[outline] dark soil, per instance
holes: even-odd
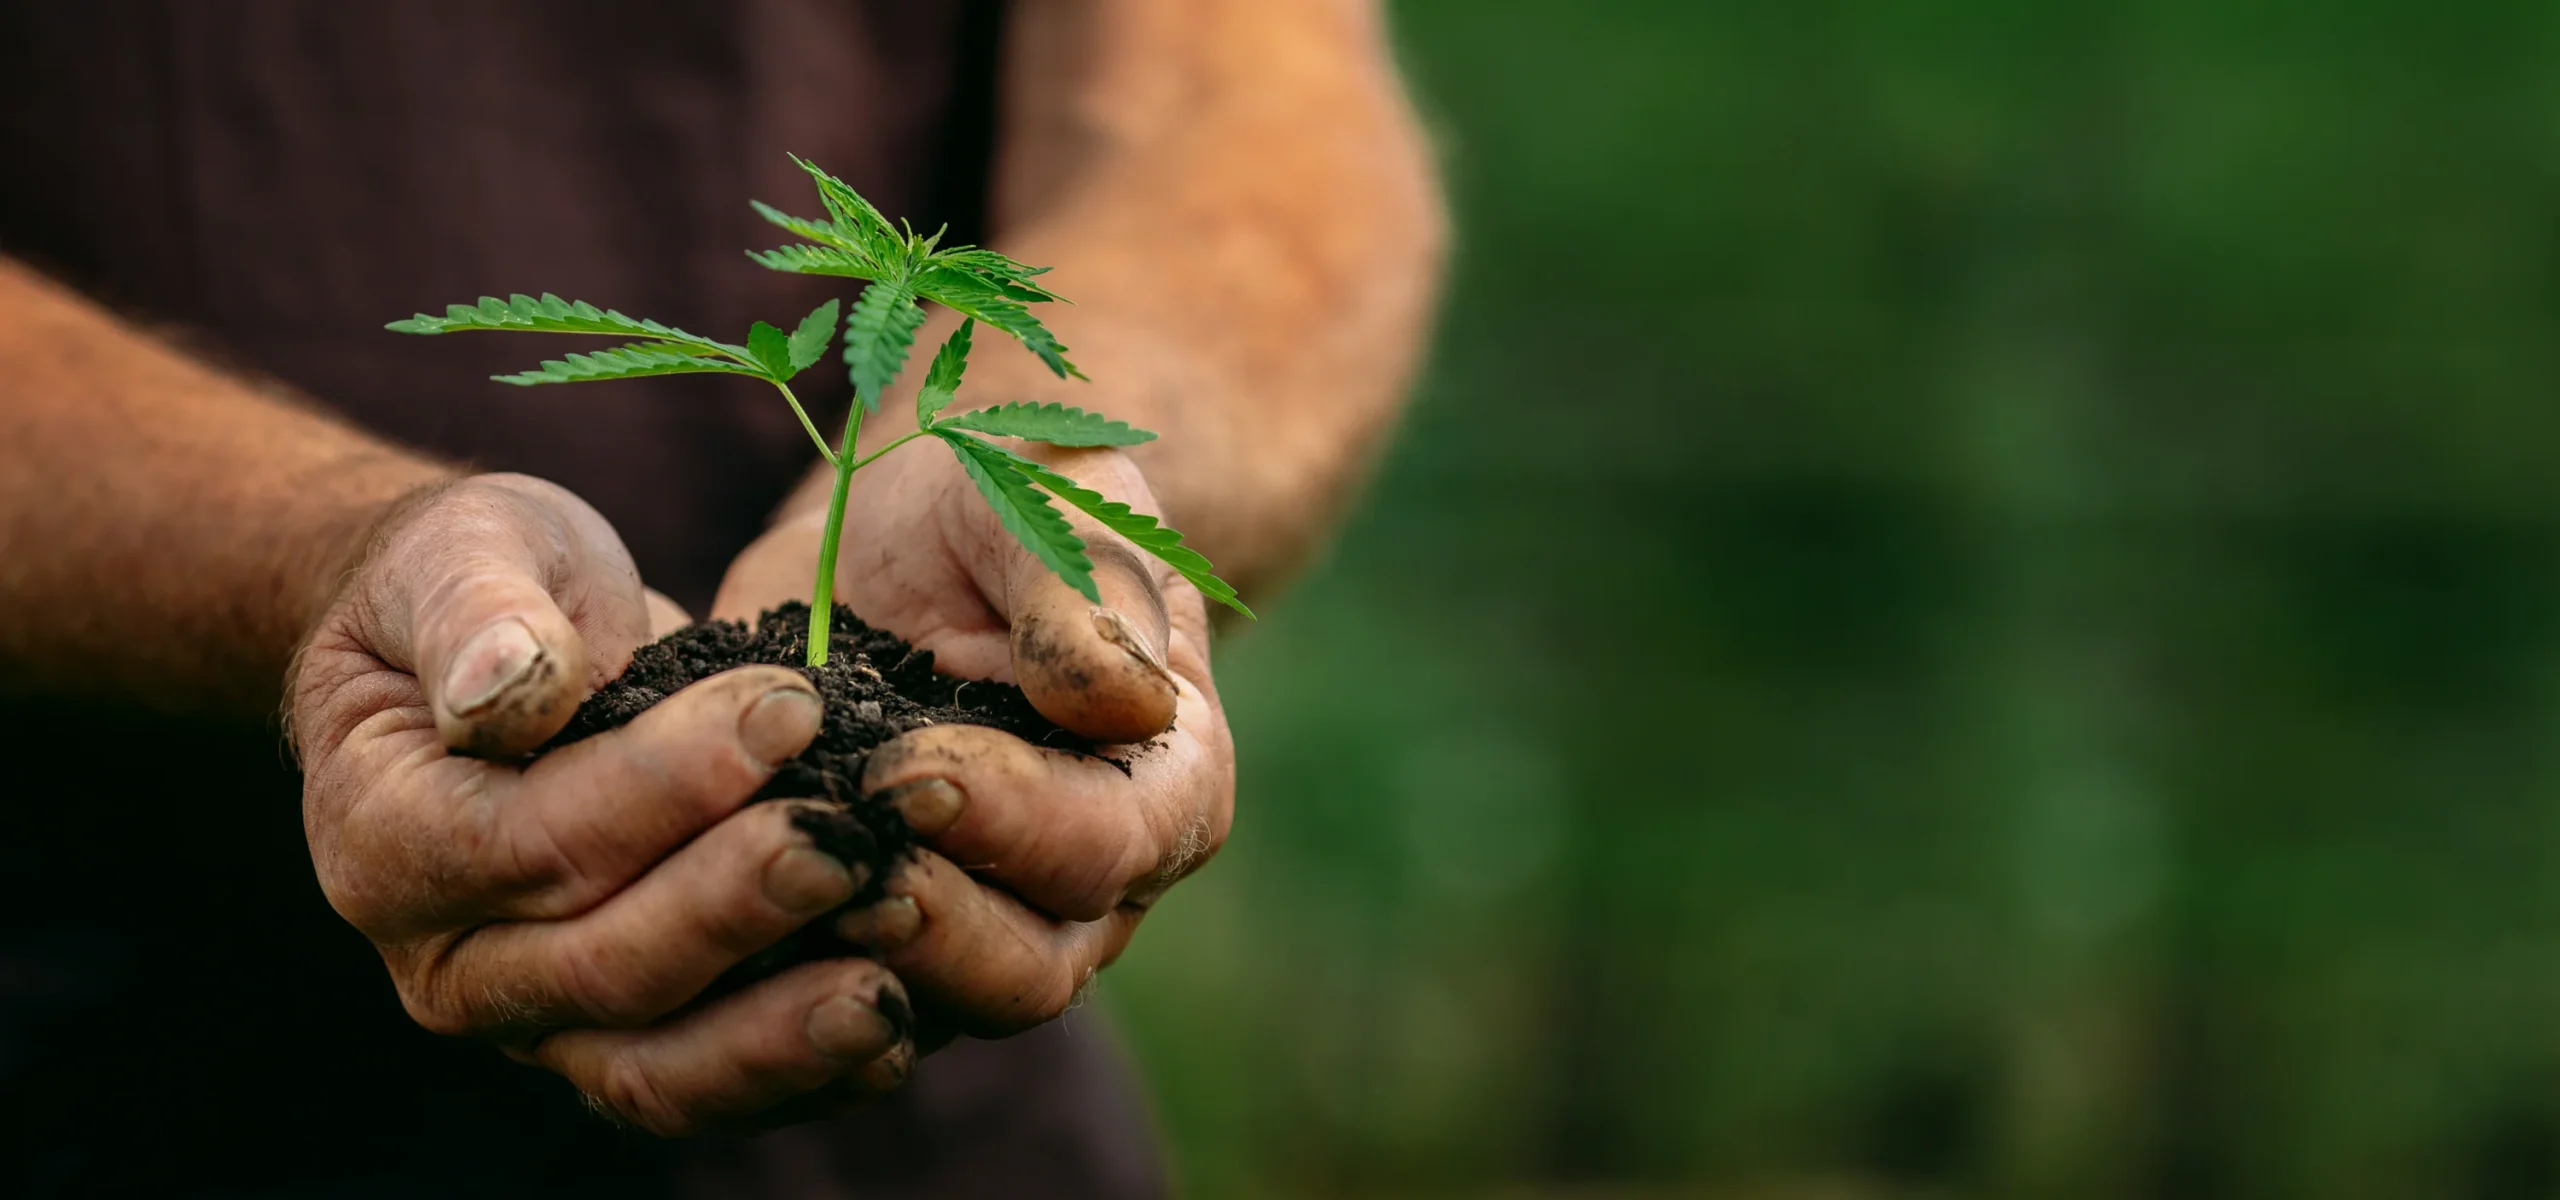
[[[825,703],[822,730],[808,749],[779,770],[754,799],[822,799],[841,807],[799,812],[793,820],[820,848],[868,877],[847,908],[876,903],[893,868],[915,843],[911,832],[894,808],[859,791],[864,766],[873,749],[907,731],[933,724],[958,723],[993,727],[1042,746],[1083,753],[1093,745],[1040,716],[1017,687],[1003,683],[958,680],[933,673],[933,655],[866,624],[841,605],[834,608],[828,665],[814,670],[805,666],[809,606],[795,601],[763,615],[756,623],[702,622],[638,649],[627,671],[587,700],[546,750],[617,728],[687,685],[734,667],[764,663],[795,669],[815,685]],[[733,970],[731,983],[761,978],[803,961],[861,953],[833,936],[827,921],[817,921]]]

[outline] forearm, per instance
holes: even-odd
[[[1167,435],[1136,452],[1171,520],[1250,592],[1286,570],[1340,508],[1391,422],[1422,348],[1446,230],[1428,149],[1396,78],[1381,19],[1359,0],[1052,0],[1016,8],[1009,33],[995,203],[996,249],[1055,271],[1042,280],[1074,302],[1041,311],[1095,384],[1053,379],[1029,356],[988,346],[974,358],[964,404],[1051,399],[1102,411]],[[890,405],[867,446],[912,426]],[[919,359],[952,323],[945,313],[919,341]]]
[[[250,713],[274,708],[289,656],[386,505],[449,472],[185,357],[16,264],[0,258],[0,615],[0,690],[21,695],[105,694],[170,708]]]

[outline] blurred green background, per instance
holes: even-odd
[[[1443,141],[1463,239],[1436,359],[1400,444],[1330,558],[1221,656],[1244,765],[1238,827],[1222,858],[1159,911],[1106,988],[1146,1068],[1194,1195],[2507,1197],[2560,1193],[2560,439],[2560,4],[2143,0],[2138,3],[1401,0],[1393,6],[1412,79]]]

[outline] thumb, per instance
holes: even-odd
[[[1010,627],[1015,680],[1042,715],[1074,732],[1107,743],[1140,742],[1161,734],[1172,725],[1179,695],[1167,659],[1171,623],[1158,571],[1125,540],[1070,509],[1070,518],[1086,544],[1101,604],[1081,594],[989,520],[987,524],[1004,549],[1001,607]],[[1133,463],[1117,452],[1050,453],[1053,468],[1108,496],[1151,510],[1153,500]]]
[[[442,742],[455,753],[484,758],[512,757],[532,750],[561,729],[593,687],[619,673],[650,630],[650,613],[640,581],[619,539],[599,514],[558,486],[523,476],[486,476],[464,481],[429,499],[389,534],[368,573],[365,601],[357,606],[358,638],[388,664],[415,676],[430,706]]]

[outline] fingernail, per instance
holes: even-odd
[[[902,1044],[875,1059],[857,1072],[857,1078],[864,1087],[875,1092],[887,1092],[903,1085],[909,1074],[913,1063],[913,1052],[907,1045]]]
[[[1128,617],[1114,609],[1096,606],[1091,609],[1091,618],[1098,633],[1159,676],[1170,682],[1173,676],[1161,655]]]
[[[869,948],[875,955],[892,953],[908,945],[921,930],[922,914],[915,900],[909,896],[891,896],[870,906],[845,913],[836,920],[835,929],[839,937],[849,943]]]
[[[878,794],[878,798],[896,810],[916,834],[929,837],[945,832],[956,822],[965,804],[965,793],[955,784],[943,778],[928,778],[899,785]]]
[[[804,685],[777,687],[757,700],[742,716],[738,734],[746,751],[759,761],[774,766],[800,751],[817,735],[824,709],[816,694]]]
[[[763,891],[770,901],[787,912],[816,914],[850,899],[860,883],[847,866],[831,856],[808,846],[792,846],[779,853],[768,865],[762,876]]]
[[[506,690],[530,674],[543,654],[542,647],[528,626],[516,618],[501,619],[471,637],[448,668],[444,681],[443,694],[447,710],[459,715],[474,713],[491,705]]]
[[[807,1034],[813,1046],[821,1053],[833,1059],[861,1062],[876,1058],[899,1041],[897,1029],[873,1007],[853,997],[835,997],[813,1007],[807,1022]]]
[[[872,1005],[888,1024],[894,1041],[903,1042],[910,1037],[915,1023],[913,1013],[903,992],[894,982],[884,982],[875,992]]]

